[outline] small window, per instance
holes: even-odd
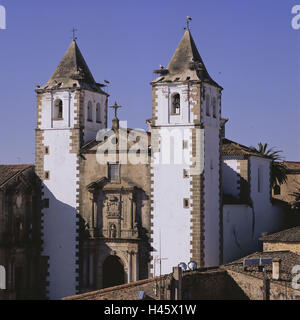
[[[119,164],[109,164],[108,167],[108,176],[111,181],[119,181]]]
[[[49,180],[50,178],[50,173],[51,172],[47,171],[45,173],[45,180]]]
[[[189,208],[189,199],[185,198],[183,201],[184,208]]]
[[[49,147],[45,147],[45,154],[48,155],[49,153]]]
[[[96,108],[96,121],[97,123],[101,123],[101,110],[100,103],[97,103]]]
[[[183,178],[188,178],[189,176],[188,170],[186,169],[184,169],[183,172]]]
[[[172,96],[172,112],[170,112],[174,115],[179,115],[180,113],[180,95],[177,93]]]
[[[49,208],[49,199],[43,199],[43,207],[45,208]]]
[[[206,95],[206,116],[210,116],[210,96],[208,95]]]
[[[258,192],[260,193],[262,192],[263,180],[263,168],[260,166],[258,169]]]
[[[212,105],[213,103],[213,117],[216,118],[217,116],[217,106],[216,99],[214,96],[213,100]]]
[[[53,119],[56,120],[62,120],[63,118],[63,104],[62,100],[58,99],[56,99],[54,103],[54,108]]]
[[[92,103],[90,100],[88,103],[87,111],[88,115],[87,120],[89,121],[93,121],[93,110]]]
[[[188,149],[188,141],[187,140],[183,140],[183,149]]]
[[[274,191],[274,195],[280,195],[281,193],[281,189],[279,185],[276,185],[273,190]]]

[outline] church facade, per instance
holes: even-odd
[[[222,119],[222,87],[211,78],[198,51],[189,29],[187,29],[168,66],[155,71],[159,75],[152,83],[152,117],[149,121],[149,132],[129,129],[118,120],[116,112],[110,127],[108,120],[109,95],[103,89],[104,85],[96,83],[74,39],[48,83],[36,89],[37,100],[36,156],[35,171],[42,185],[41,236],[42,240],[41,257],[46,267],[46,298],[56,299],[171,272],[173,267],[182,262],[195,261],[199,267],[219,265],[242,256],[257,248],[261,232],[277,231],[282,225],[282,210],[272,203],[270,184],[270,168],[271,160],[256,154],[248,148],[226,139],[224,135],[226,119]]]

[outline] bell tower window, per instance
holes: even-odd
[[[92,103],[90,100],[88,103],[87,111],[88,115],[87,120],[92,122],[93,120],[93,108]]]
[[[179,115],[180,113],[180,94],[176,93],[172,95],[172,107],[171,114],[174,115]]]
[[[56,99],[54,103],[54,109],[53,118],[56,120],[62,120],[63,118],[63,103],[61,99]]]

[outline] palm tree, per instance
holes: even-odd
[[[297,190],[299,191],[294,192],[291,194],[294,198],[294,200],[291,204],[291,207],[294,211],[299,212],[300,212],[300,189]]]
[[[287,169],[286,165],[282,162],[281,162],[283,159],[281,155],[279,155],[283,152],[280,150],[276,150],[274,147],[270,148],[269,147],[267,143],[263,144],[259,142],[258,147],[259,148],[252,147],[250,148],[254,151],[259,153],[263,156],[268,157],[272,160],[271,169],[271,187],[273,188],[277,185],[281,185],[287,181]]]

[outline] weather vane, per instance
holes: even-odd
[[[184,29],[189,30],[190,30],[190,24],[192,20],[193,19],[189,16],[185,17],[187,18],[186,24],[186,28]]]
[[[110,108],[113,108],[115,113],[115,118],[117,118],[117,110],[122,107],[118,105],[116,101],[115,103],[112,107],[111,105]]]
[[[76,33],[78,30],[77,29],[73,27],[73,29],[71,30],[73,37],[72,37],[74,41],[77,40]]]

